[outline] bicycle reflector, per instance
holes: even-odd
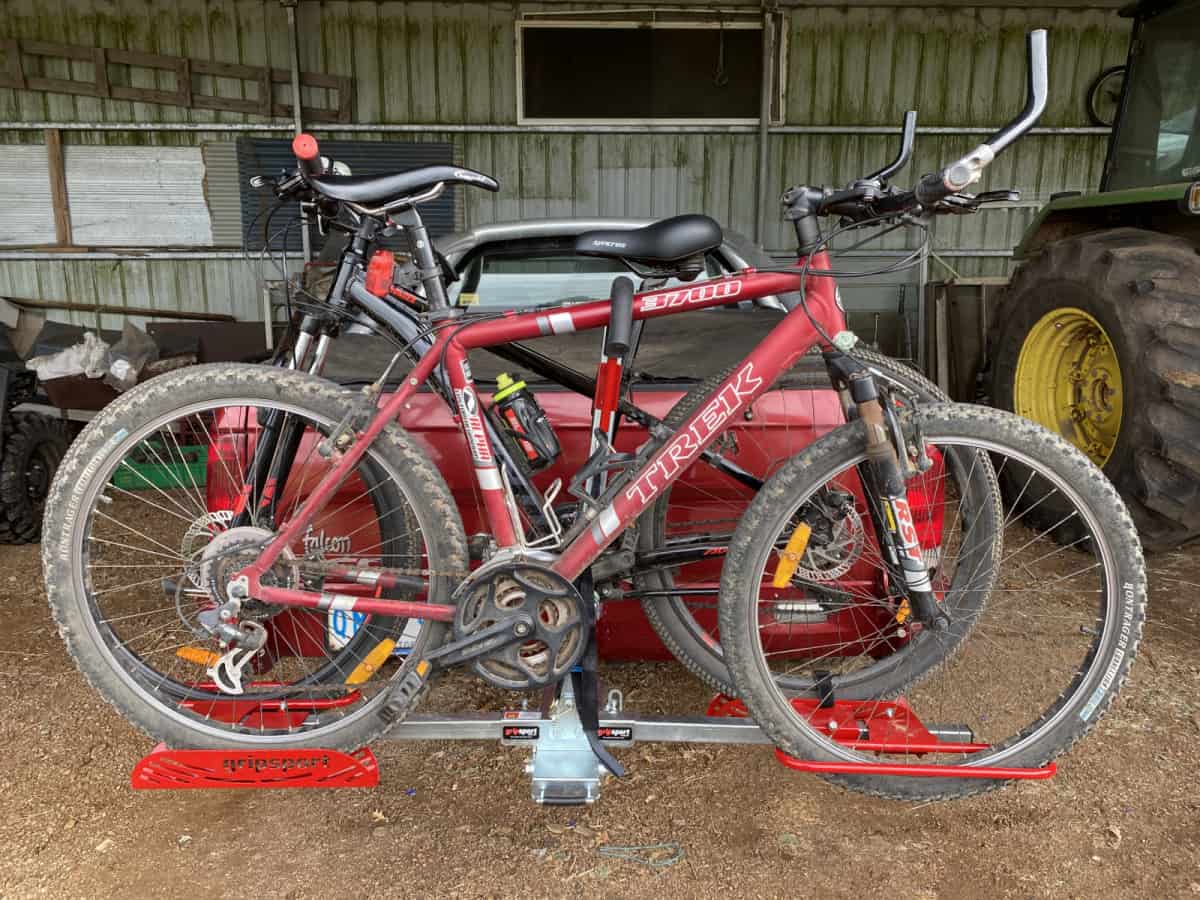
[[[811,533],[811,527],[805,522],[799,522],[788,541],[786,547],[779,555],[779,561],[773,579],[773,587],[782,588],[788,587],[807,547]]]

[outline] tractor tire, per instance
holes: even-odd
[[[1194,245],[1173,236],[1132,228],[1118,228],[1055,241],[1019,268],[997,307],[990,342],[992,404],[1025,415],[1065,437],[1093,458],[1123,495],[1147,550],[1166,551],[1200,535],[1200,258]],[[1074,523],[1062,521],[1064,513],[1048,505],[1028,510],[1028,520],[1069,544],[1080,539]],[[1023,486],[1003,482],[1009,501],[1036,505],[1036,491],[1026,488],[1023,502],[1016,498]]]
[[[70,443],[70,439],[65,425],[57,420],[35,413],[10,413],[5,417],[3,429],[3,450],[0,459],[0,543],[30,543],[40,540],[44,506],[51,481]]]

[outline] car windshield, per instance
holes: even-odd
[[[1106,188],[1112,190],[1174,183],[1200,178],[1200,76],[1200,0],[1189,1],[1144,22],[1139,31],[1139,43],[1126,86],[1122,112],[1107,175]]]
[[[450,302],[458,305],[512,309],[606,298],[610,293],[613,280],[621,274],[633,277],[625,265],[618,260],[583,256],[571,253],[485,252],[475,256],[459,280],[449,290]],[[719,268],[709,259],[707,276],[720,274]],[[675,278],[664,283],[669,286],[679,283]]]

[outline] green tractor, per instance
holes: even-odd
[[[1125,497],[1148,549],[1165,551],[1200,535],[1200,0],[1145,0],[1120,12],[1135,19],[1132,40],[1099,194],[1055,196],[1041,212],[1015,252],[1021,264],[999,302],[989,338],[990,393],[993,404],[1019,413],[1064,436],[1099,464]],[[1033,509],[1029,517],[1071,539],[1071,523],[1060,522],[1057,509]]]

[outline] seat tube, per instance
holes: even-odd
[[[513,546],[518,543],[521,532],[520,523],[514,520],[499,468],[489,440],[483,418],[483,412],[473,380],[466,352],[455,339],[451,339],[445,349],[445,369],[452,388],[464,436],[470,450],[476,482],[481,493],[485,512],[494,539],[499,547]]]
[[[444,310],[449,306],[441,266],[422,220],[415,207],[410,207],[393,215],[394,221],[403,227],[408,240],[415,263],[431,309],[436,310]]]

